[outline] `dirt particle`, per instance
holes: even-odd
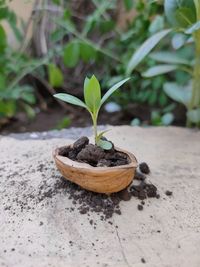
[[[150,169],[147,163],[145,162],[143,162],[139,164],[139,168],[142,173],[149,174],[150,173]]]
[[[141,258],[141,262],[144,263],[146,263],[146,260],[143,258]]]
[[[143,205],[138,204],[137,209],[141,211],[143,210]]]
[[[129,191],[127,189],[127,188],[123,190],[119,192],[118,191],[118,195],[121,200],[128,201],[131,199],[131,195]]]
[[[136,169],[135,175],[134,179],[142,181],[144,181],[146,178],[145,174],[142,173]]]
[[[165,193],[167,196],[172,196],[173,192],[168,190],[166,190]]]
[[[80,151],[84,148],[89,144],[89,140],[88,137],[84,136],[80,138],[73,144],[73,148],[79,151]]]

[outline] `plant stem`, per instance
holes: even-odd
[[[200,30],[199,30],[194,33],[195,49],[195,63],[193,71],[193,78],[192,95],[191,100],[189,104],[189,110],[195,109],[200,107]],[[191,124],[188,120],[187,122],[187,126],[191,127]]]
[[[95,140],[95,144],[97,144],[97,135],[98,137],[97,128],[97,118],[98,114],[91,114],[93,123],[93,127]]]

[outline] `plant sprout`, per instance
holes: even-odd
[[[95,76],[94,74],[91,78],[86,77],[84,83],[84,102],[78,98],[72,95],[64,93],[59,93],[54,95],[54,97],[71,104],[85,108],[90,114],[92,119],[94,132],[95,142],[96,145],[101,147],[106,150],[108,150],[112,148],[112,143],[103,139],[103,134],[108,131],[105,131],[98,133],[97,128],[97,123],[99,111],[101,107],[110,96],[121,86],[127,81],[131,78],[127,78],[119,82],[114,85],[105,93],[103,97],[101,97],[101,88],[99,82]]]

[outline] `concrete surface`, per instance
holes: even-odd
[[[1,198],[0,205],[0,266],[17,267],[29,267],[33,266],[42,267],[50,266],[55,267],[81,267],[86,266],[138,267],[142,266],[153,267],[200,267],[200,131],[172,127],[166,128],[143,128],[123,126],[124,127],[110,127],[113,129],[106,135],[118,146],[131,151],[137,156],[139,162],[144,161],[148,162],[151,168],[151,174],[150,179],[158,188],[161,198],[147,200],[143,212],[136,209],[139,201],[133,198],[128,202],[121,202],[122,216],[116,214],[112,219],[113,225],[105,221],[101,221],[98,214],[89,215],[96,223],[96,229],[89,224],[88,215],[80,215],[76,209],[72,212],[66,209],[74,206],[61,191],[50,199],[46,198],[40,202],[36,201],[41,185],[50,187],[54,182],[55,177],[59,178],[59,174],[55,168],[51,154],[54,146],[72,143],[70,139],[57,138],[44,140],[18,140],[12,137],[0,137],[0,194]],[[173,191],[173,196],[169,197],[164,194],[167,189]],[[146,263],[141,262],[142,257]]]

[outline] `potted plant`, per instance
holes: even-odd
[[[104,137],[105,131],[98,133],[97,122],[99,111],[104,102],[121,86],[130,79],[128,78],[124,79],[111,87],[101,99],[101,90],[99,82],[94,75],[90,78],[86,77],[84,83],[84,102],[77,98],[71,95],[63,93],[60,93],[53,95],[57,98],[71,104],[85,108],[90,113],[93,124],[95,144],[89,144],[89,139],[86,137],[82,137],[76,141],[73,145],[66,146],[55,149],[54,153],[53,153],[56,165],[58,169],[64,177],[73,182],[88,190],[101,193],[107,193],[107,194],[120,191],[127,187],[133,180],[137,164],[137,160],[133,154],[119,148],[115,147],[113,143]]]

